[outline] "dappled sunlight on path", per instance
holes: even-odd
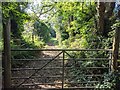
[[[46,56],[54,57],[55,56],[60,52],[58,51],[43,51],[42,54],[43,52],[43,57]],[[46,44],[45,49],[59,49],[59,47],[57,46],[51,46],[47,45]]]

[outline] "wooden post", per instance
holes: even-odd
[[[119,43],[120,31],[119,32],[120,28],[120,27],[116,27],[115,31],[115,35],[113,41],[113,47],[112,58],[112,62],[111,69],[114,74],[117,75],[117,71],[116,73],[117,67],[117,61],[119,53]],[[114,90],[118,90],[119,85],[118,80],[116,77],[116,84],[114,88]]]
[[[113,50],[112,59],[112,63],[111,68],[112,72],[115,72],[117,68],[117,62],[119,51],[119,42],[120,30],[119,32],[120,27],[117,27],[115,30],[115,34],[113,42]]]
[[[3,35],[4,39],[4,58],[3,63],[4,61],[4,67],[3,65],[4,69],[4,87],[3,88],[7,89],[11,88],[11,55],[10,42],[10,31],[11,25],[10,24],[10,20],[9,18],[5,25],[3,25],[4,30],[3,28],[3,33],[4,37]]]

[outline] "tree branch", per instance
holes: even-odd
[[[54,6],[50,8],[50,9],[43,12],[41,11],[41,14],[40,12],[39,17],[43,14],[47,13],[48,12],[54,8]],[[40,9],[42,10],[44,9]]]

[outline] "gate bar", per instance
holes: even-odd
[[[34,49],[30,48],[28,49],[11,49],[11,51],[112,51],[112,49],[76,49],[78,48],[74,49],[68,49],[70,48],[66,49],[60,49],[62,48],[54,49]]]

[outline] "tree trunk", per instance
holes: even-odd
[[[113,11],[115,7],[115,2],[107,2],[106,5],[106,13],[105,18],[109,18],[113,15]]]
[[[71,28],[72,27],[71,22],[74,21],[74,16],[72,14],[70,17],[69,15],[68,22],[68,28]],[[73,36],[73,31],[70,31],[69,33],[69,37],[73,37],[74,35]]]
[[[97,7],[98,15],[98,34],[99,34],[103,35],[104,29],[104,21],[105,9],[105,3],[103,2],[98,2],[98,9]]]

